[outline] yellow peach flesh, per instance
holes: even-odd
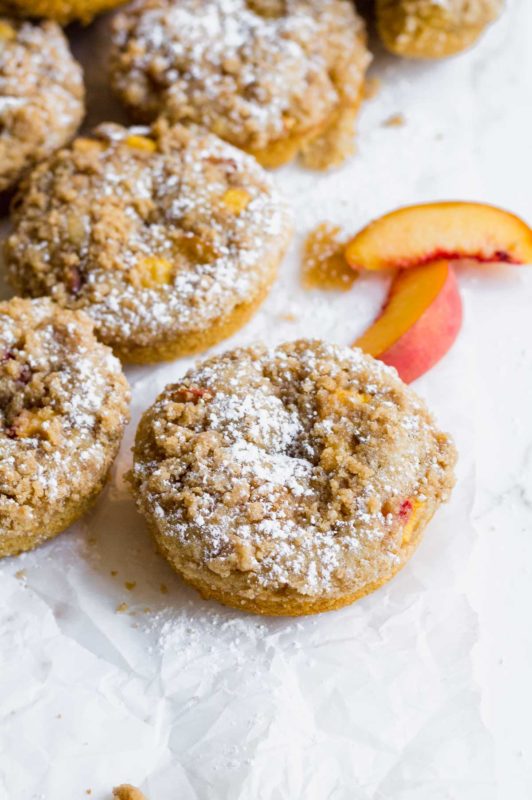
[[[393,283],[388,297],[379,317],[369,329],[356,340],[355,345],[374,357],[384,352],[402,336],[406,331],[410,329],[436,298],[441,290],[447,278],[448,272],[448,266],[446,262],[436,262],[436,263],[414,269],[404,273]]]
[[[136,149],[148,152],[154,152],[157,148],[155,141],[147,137],[139,135],[132,135],[134,134],[128,136],[125,140],[125,144],[132,149]]]
[[[251,199],[249,192],[243,188],[239,187],[231,187],[223,194],[222,201],[232,214],[238,215],[247,208]]]
[[[472,259],[481,262],[500,262],[518,264],[532,263],[532,229],[522,220],[509,212],[485,204],[462,202],[441,202],[402,208],[385,215],[371,223],[352,239],[346,248],[345,255],[350,266],[356,269],[377,270],[391,268],[407,268],[444,258],[449,260]]]

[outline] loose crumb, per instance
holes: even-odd
[[[116,611],[118,613],[125,613],[128,609],[129,607],[127,603],[123,602],[117,606]]]
[[[135,581],[125,581],[124,584],[125,588],[129,591],[133,591],[133,590],[136,586],[137,585]]]
[[[320,224],[308,235],[304,247],[302,274],[302,283],[305,288],[319,288],[325,290],[348,290],[357,278],[359,274],[347,264],[344,255],[345,244],[339,227],[326,222]]]
[[[406,125],[406,117],[401,113],[396,113],[391,115],[382,123],[383,127],[401,127]]]
[[[278,318],[284,321],[291,322],[295,322],[298,320],[298,316],[295,313],[291,312],[285,312],[283,313],[278,315]]]

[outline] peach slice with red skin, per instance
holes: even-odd
[[[504,210],[485,204],[469,202],[439,202],[405,207],[387,214],[372,222],[356,235],[346,247],[345,258],[353,269],[378,270],[393,268],[406,269],[442,259],[453,260],[463,259],[486,263],[532,264],[532,229],[520,218]]]
[[[462,323],[462,305],[454,270],[447,261],[438,261],[433,263],[399,271],[393,281],[385,304],[378,318],[353,344],[387,364],[396,368],[403,381],[410,383],[433,367],[448,351],[456,339]]]

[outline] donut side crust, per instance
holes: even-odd
[[[377,27],[383,43],[390,52],[403,57],[418,59],[435,59],[449,57],[472,47],[485,30],[500,15],[503,5],[502,0],[474,0],[465,3],[461,0],[450,0],[446,5],[432,0],[377,0]]]
[[[240,303],[227,314],[213,321],[209,327],[181,334],[174,338],[169,337],[159,343],[144,347],[139,346],[123,347],[113,347],[113,351],[122,362],[133,364],[152,364],[175,359],[201,353],[223,340],[228,338],[241,329],[251,319],[267,297],[277,275],[278,265],[284,256],[284,252],[280,254],[271,259],[269,273],[256,296],[246,302]]]
[[[400,570],[413,554],[427,525],[440,505],[447,500],[454,484],[454,467],[456,452],[450,439],[435,428],[433,419],[422,403],[413,406],[418,414],[420,436],[429,435],[432,439],[431,451],[424,456],[427,460],[422,471],[409,473],[413,476],[399,491],[391,489],[391,496],[406,498],[399,507],[395,502],[393,513],[386,511],[388,526],[386,530],[373,528],[375,545],[360,553],[356,574],[343,572],[349,561],[343,562],[340,556],[338,579],[316,586],[313,570],[308,571],[308,578],[300,579],[304,543],[297,538],[294,546],[297,560],[296,571],[285,570],[280,580],[255,580],[253,570],[262,568],[249,560],[249,550],[243,549],[238,527],[227,526],[227,540],[222,539],[216,521],[213,535],[216,549],[223,540],[236,556],[236,565],[227,569],[201,555],[201,534],[196,540],[194,532],[189,536],[187,531],[169,524],[163,508],[172,508],[167,505],[174,489],[173,469],[177,469],[177,475],[188,475],[189,461],[184,459],[181,473],[179,442],[186,442],[186,428],[176,428],[175,438],[169,433],[169,472],[162,471],[161,485],[156,476],[163,445],[166,415],[162,409],[168,409],[171,419],[180,419],[180,404],[185,404],[185,408],[198,407],[198,415],[218,397],[215,383],[204,382],[194,376],[189,389],[187,382],[167,388],[155,405],[144,414],[138,427],[134,450],[134,468],[129,477],[135,493],[139,510],[144,516],[161,552],[181,578],[198,590],[205,599],[213,599],[235,608],[257,614],[284,616],[311,614],[341,608],[368,594],[386,583]],[[392,370],[384,371],[367,360],[368,376],[375,369],[375,381],[383,380],[383,389],[394,387],[395,391],[402,392]],[[191,496],[186,494],[183,498],[185,519],[194,520],[196,515],[208,538],[210,528]],[[273,519],[277,519],[274,536],[281,541],[290,532],[290,521],[284,514],[270,520],[266,511],[267,526]],[[223,470],[219,473],[220,485],[213,477],[213,483],[229,496],[233,487],[231,461],[227,461],[227,483],[223,478]],[[199,453],[216,451],[215,436],[211,431],[199,445]],[[320,553],[318,569],[326,570],[331,562],[331,551]],[[346,513],[356,515],[359,507],[357,495],[345,500],[350,509]],[[197,485],[198,498],[209,493],[211,484],[200,479]],[[246,350],[238,350],[226,355],[239,364]],[[256,470],[264,484],[268,480],[261,462],[257,462]],[[222,464],[230,444],[224,440],[220,447],[224,454],[221,461],[214,460],[215,465]],[[250,504],[249,520],[255,519],[256,494]],[[382,421],[386,429],[387,408],[376,409],[376,414],[383,413]],[[197,416],[184,414],[193,431]],[[218,405],[213,413],[216,431],[220,412]],[[151,495],[150,482],[152,477],[159,488]],[[281,548],[278,554],[281,560],[287,557],[287,550]],[[243,502],[240,493],[236,500],[229,499],[228,504]],[[413,395],[404,394],[409,402],[417,403]],[[279,575],[278,569],[283,569],[279,562],[271,568]],[[382,479],[386,488],[389,479],[386,474]],[[242,427],[243,437],[247,436],[248,427]],[[245,539],[254,547],[252,536]],[[235,422],[236,428],[247,423]],[[190,484],[194,488],[195,474]],[[231,410],[229,419],[235,419]],[[217,359],[211,359],[208,364],[214,363]],[[264,517],[259,509],[259,519]],[[411,464],[416,463],[413,455]],[[312,533],[310,542],[317,531]],[[214,465],[214,475],[218,474]]]
[[[400,559],[387,576],[367,584],[357,592],[333,597],[306,597],[302,595],[291,595],[273,594],[252,598],[242,598],[229,591],[222,591],[214,585],[202,580],[199,574],[190,575],[176,564],[171,550],[167,548],[152,522],[147,518],[148,528],[153,536],[162,555],[169,562],[180,578],[197,590],[204,600],[214,600],[226,606],[256,615],[282,617],[305,616],[337,610],[352,604],[387,584],[409,561],[421,541],[424,530],[439,507],[439,500],[427,504],[413,529],[409,542],[401,548]]]
[[[0,537],[0,558],[14,556],[35,549],[45,542],[54,538],[63,532],[83,516],[92,508],[106,484],[112,465],[120,447],[121,436],[115,442],[113,450],[108,453],[106,470],[97,481],[89,495],[82,497],[70,497],[59,510],[51,510],[44,505],[40,515],[34,516],[31,529],[18,532],[3,533]]]

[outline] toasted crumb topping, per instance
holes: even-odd
[[[0,17],[0,192],[13,184],[25,170],[63,145],[73,136],[82,119],[84,111],[84,88],[81,68],[71,55],[66,38],[57,24],[50,22],[37,24]]]
[[[385,44],[394,52],[411,57],[436,58],[456,53],[471,45],[478,37],[486,26],[495,20],[502,10],[504,4],[502,0],[377,0],[377,10],[379,29]]]
[[[271,349],[258,346],[237,350],[209,360],[187,374],[182,383],[168,386],[144,417],[138,433],[132,477],[140,510],[147,518],[161,546],[178,571],[193,582],[231,585],[237,595],[253,597],[264,591],[293,591],[306,596],[352,592],[393,572],[403,540],[403,528],[413,509],[425,504],[432,508],[447,499],[453,483],[454,448],[448,437],[437,430],[422,401],[398,379],[396,372],[354,349],[304,340]]]
[[[37,168],[21,190],[14,212],[14,232],[6,244],[10,279],[22,293],[32,296],[49,295],[63,307],[85,310],[94,321],[98,335],[111,346],[148,345],[155,340],[207,328],[216,319],[256,296],[274,273],[291,233],[289,213],[265,171],[249,156],[212,135],[160,122],[149,128],[125,128],[112,124],[101,125],[90,138],[82,137]]]
[[[139,0],[114,20],[112,75],[114,86],[125,102],[145,121],[163,113],[176,121],[202,124],[228,141],[247,149],[260,150],[280,140],[319,129],[341,108],[357,106],[369,57],[364,42],[364,28],[351,3],[344,0]]]
[[[98,343],[93,336],[91,322],[85,315],[61,309],[45,299],[32,301],[15,299],[0,304],[0,535],[32,530],[35,518],[44,518],[77,496],[81,499],[90,495],[92,487],[100,482],[112,461],[128,416],[129,391],[119,363],[108,348]]]

